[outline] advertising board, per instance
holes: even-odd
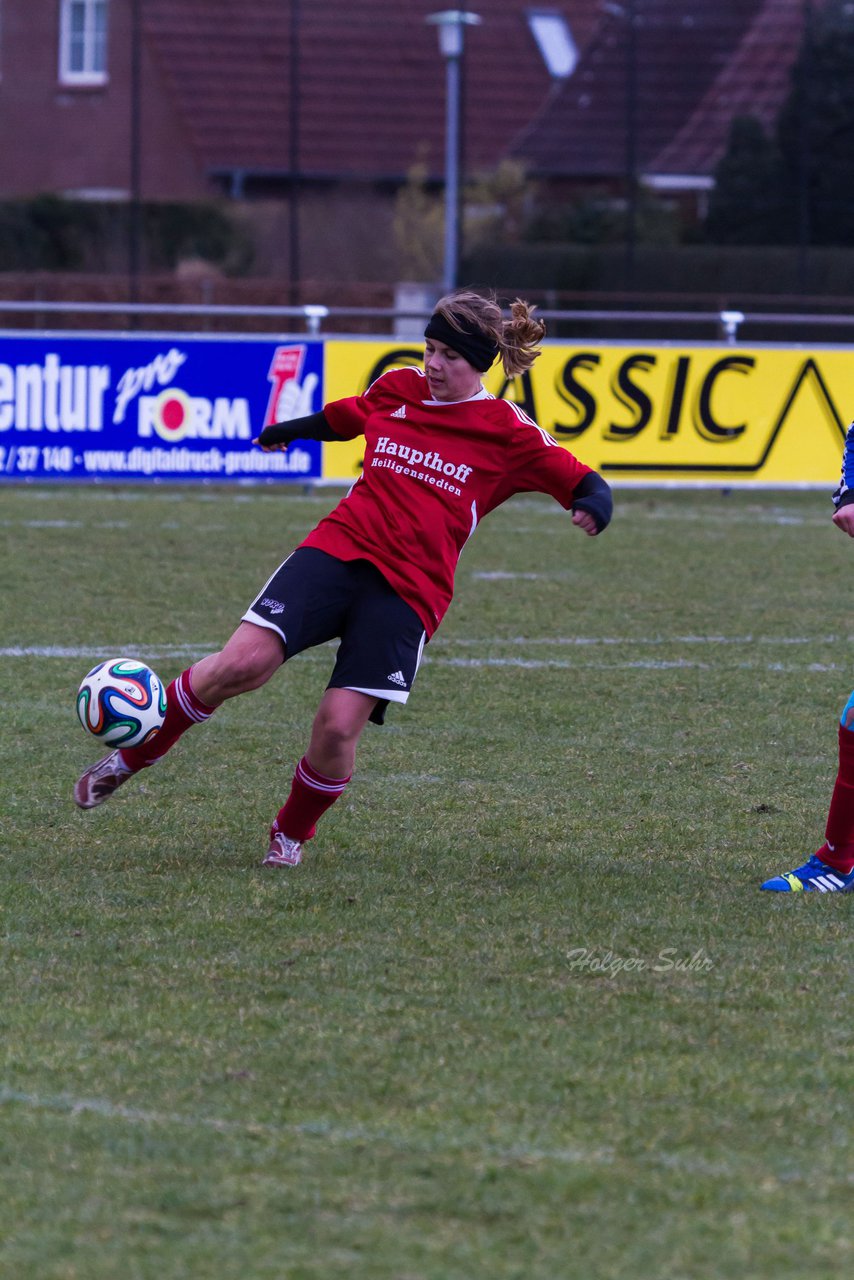
[[[363,392],[386,368],[422,362],[422,344],[385,339],[257,337],[205,335],[16,334],[0,332],[0,477],[8,481],[160,481],[349,483],[360,473],[362,441],[337,444],[299,442],[285,452],[265,453],[251,444],[265,424],[310,414],[332,400]],[[836,482],[846,426],[854,414],[854,362],[847,348],[547,342],[530,373],[508,381],[498,365],[485,376],[488,390],[518,403],[559,442],[614,483],[697,485],[827,486]]]
[[[266,423],[320,408],[323,376],[323,348],[321,342],[184,335],[127,336],[46,334],[33,337],[0,333],[0,476],[8,480],[195,481],[319,480],[321,473],[321,448],[317,442],[304,442],[285,453],[265,453],[250,444]]]
[[[846,348],[752,347],[546,343],[531,372],[508,383],[498,365],[484,377],[488,390],[520,404],[530,416],[581,459],[615,483],[811,485],[824,486],[837,482],[845,431],[854,414],[854,357]],[[359,392],[390,365],[420,362],[419,344],[326,340],[324,401]],[[352,478],[359,470],[360,444],[324,445],[324,475]]]

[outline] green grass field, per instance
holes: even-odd
[[[761,880],[797,864],[821,842],[835,766],[835,719],[854,683],[854,545],[832,528],[827,494],[618,491],[616,521],[602,539],[585,539],[547,499],[514,500],[485,523],[459,563],[457,600],[427,655],[408,707],[364,735],[354,783],[294,872],[261,870],[268,823],[284,799],[332,658],[328,648],[297,659],[263,690],[232,702],[101,809],[81,814],[70,800],[75,776],[101,753],[76,722],[73,699],[81,676],[101,657],[141,654],[168,679],[223,641],[266,576],[339,495],[237,490],[0,489],[0,802],[2,994],[0,1005],[0,1277],[17,1280],[645,1280],[833,1280],[852,1274],[851,895],[761,895]]]

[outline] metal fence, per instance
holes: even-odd
[[[50,327],[52,322],[122,320],[133,329],[162,327],[162,320],[186,322],[192,319],[202,328],[249,325],[256,330],[308,334],[358,332],[389,335],[412,340],[420,336],[430,308],[331,306],[320,304],[283,306],[89,302],[0,301],[0,323],[31,319],[38,328]],[[566,338],[580,332],[589,338],[592,330],[602,340],[642,336],[685,340],[692,337],[734,345],[740,341],[789,341],[846,344],[854,342],[854,313],[834,314],[730,310],[556,309],[539,308],[538,315],[550,325],[550,333]]]

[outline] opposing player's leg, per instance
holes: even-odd
[[[775,892],[854,892],[854,691],[842,711],[838,731],[838,769],[832,793],[825,833],[825,843],[800,867],[767,880],[760,888]]]
[[[130,776],[162,759],[188,729],[207,720],[221,703],[232,697],[262,686],[282,664],[286,655],[280,633],[243,620],[221,651],[203,658],[171,682],[166,691],[167,710],[163,725],[149,741],[138,747],[115,751],[86,770],[74,786],[74,799],[79,808],[94,808],[110,797]]]
[[[823,859],[823,848],[816,853],[811,856],[805,864],[791,871],[772,878],[762,884],[761,889],[776,892],[854,892],[854,869],[845,874],[826,863]]]

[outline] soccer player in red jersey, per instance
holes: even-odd
[[[602,532],[612,516],[612,497],[605,480],[558,444],[515,404],[491,396],[480,379],[499,357],[508,377],[531,368],[546,329],[526,302],[516,300],[507,319],[495,299],[462,289],[440,300],[426,328],[424,368],[389,369],[362,394],[327,404],[321,412],[264,428],[256,442],[264,450],[283,449],[299,438],[332,441],[365,437],[364,470],[349,492],[268,580],[221,651],[205,657],[182,673],[167,689],[167,715],[161,730],[144,746],[117,750],[85,772],[75,786],[75,801],[82,809],[97,806],[135,772],[161,759],[190,725],[206,720],[223,701],[263,685],[281,665],[301,651],[337,638],[341,640],[331,678],[315,715],[307,751],[296,767],[288,799],[273,821],[265,866],[296,866],[321,816],[344,791],[353,773],[357,743],[368,721],[382,724],[389,702],[406,703],[424,650],[450,604],[458,555],[483,518],[515,493],[546,492],[572,513],[571,522],[590,537]]]
[[[825,832],[825,842],[802,866],[767,880],[760,886],[764,890],[775,892],[854,892],[854,692],[852,692],[841,714],[837,732],[838,742],[838,767],[831,798]],[[854,422],[848,429],[843,453],[841,482],[833,494],[834,507],[833,524],[850,537],[854,537]]]

